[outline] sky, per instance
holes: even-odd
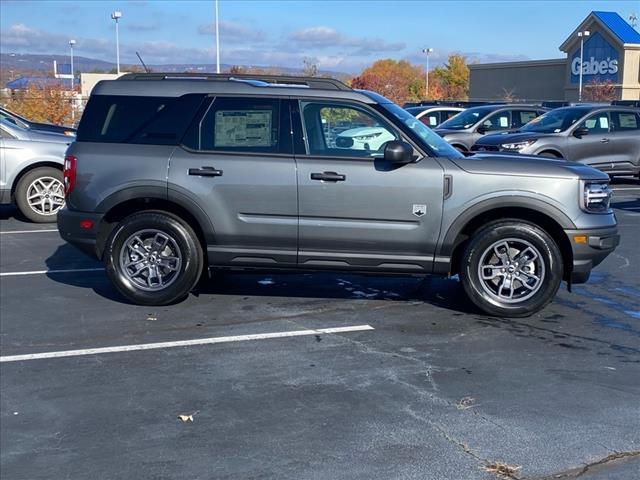
[[[508,1],[405,1],[219,0],[221,63],[231,65],[250,65],[301,68],[305,58],[315,62],[321,70],[357,73],[377,59],[385,58],[402,59],[421,64],[425,63],[424,47],[434,48],[430,58],[431,66],[444,62],[450,53],[463,53],[469,60],[482,62],[558,58],[563,56],[558,47],[579,23],[593,10],[616,11],[626,20],[632,12],[640,14],[640,0]],[[115,25],[109,14],[116,9],[123,13],[120,23],[121,63],[139,63],[134,53],[138,50],[147,64],[178,63],[215,63],[214,0],[182,1],[156,0],[104,1],[2,0],[0,4],[0,53],[68,54],[68,39],[76,39],[75,55],[115,62]]]

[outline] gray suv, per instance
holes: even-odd
[[[515,132],[491,135],[480,138],[472,148],[473,151],[498,151],[539,155],[582,162],[613,175],[640,175],[640,108],[609,106],[580,105],[553,110],[535,119]]]
[[[549,110],[540,106],[520,104],[496,104],[472,107],[456,115],[438,126],[435,131],[456,149],[462,152],[470,151],[473,145],[485,135],[517,129]]]
[[[77,139],[67,151],[64,174],[67,204],[57,217],[61,237],[106,263],[108,276],[123,295],[136,304],[163,305],[186,296],[207,268],[253,268],[349,271],[388,274],[458,274],[470,299],[486,313],[504,316],[527,316],[542,309],[555,296],[561,282],[586,282],[592,269],[614,250],[619,241],[616,220],[609,206],[608,176],[590,167],[565,161],[522,156],[516,161],[503,154],[480,154],[466,158],[413,116],[377,93],[352,89],[333,79],[263,76],[130,74],[113,81],[101,81],[94,89],[79,126]],[[344,137],[344,128],[351,124],[356,131]],[[344,141],[336,142],[338,128]]]

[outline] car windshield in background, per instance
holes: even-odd
[[[487,114],[491,113],[494,109],[490,107],[474,107],[466,110],[458,114],[441,124],[438,128],[443,129],[460,130],[469,128],[477,123],[480,119],[484,118]]]
[[[380,105],[391,113],[401,121],[418,136],[425,143],[435,156],[444,157],[453,157],[458,158],[463,155],[450,145],[441,137],[405,110],[394,104],[385,103]]]
[[[520,131],[526,132],[545,133],[558,133],[564,131],[572,125],[583,116],[587,112],[583,109],[577,108],[570,108],[566,109],[559,109],[548,112],[532,120],[524,126],[520,128]]]

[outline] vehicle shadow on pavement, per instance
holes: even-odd
[[[390,276],[336,273],[287,273],[268,271],[234,272],[215,270],[209,279],[205,274],[192,293],[197,297],[203,297],[221,295],[263,297],[281,297],[319,299],[354,300],[372,300],[398,302],[414,304],[428,304],[463,313],[479,313],[467,298],[457,278]],[[80,288],[88,288],[104,298],[121,303],[131,303],[119,293],[107,278],[104,271],[79,271],[64,273],[47,273],[48,277],[56,282]],[[102,263],[93,260],[70,245],[65,244],[58,247],[52,255],[45,260],[48,270],[91,269],[104,267]]]
[[[635,200],[627,201],[619,201],[621,202],[612,201],[611,206],[612,208],[636,212],[640,211],[640,197]]]
[[[38,225],[30,222],[21,213],[18,208],[13,205],[0,205],[0,220],[5,220],[14,219],[18,221],[27,223],[31,225]]]

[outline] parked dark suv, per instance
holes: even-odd
[[[515,162],[508,154],[463,156],[417,119],[379,94],[351,89],[332,79],[261,76],[130,74],[113,81],[101,81],[94,89],[79,126],[77,141],[70,146],[65,161],[66,206],[57,218],[62,237],[106,263],[108,275],[121,293],[136,304],[164,305],[187,295],[207,267],[353,271],[401,274],[458,274],[471,301],[490,314],[524,317],[543,308],[554,296],[562,280],[585,282],[591,270],[618,245],[617,221],[609,207],[610,193],[607,175],[589,167],[567,161],[521,157]]]
[[[470,151],[473,145],[486,134],[517,129],[549,110],[540,106],[519,104],[497,104],[472,107],[442,123],[434,130],[455,148],[462,152]]]
[[[628,107],[595,105],[582,105],[556,109],[537,118],[514,132],[490,135],[480,138],[472,148],[473,151],[500,151],[547,156],[582,162],[613,175],[640,175],[640,109]]]

